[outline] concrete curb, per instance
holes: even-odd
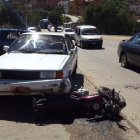
[[[119,35],[102,35],[103,38],[110,38],[121,39],[124,40],[122,39],[127,39],[131,38],[131,36]]]

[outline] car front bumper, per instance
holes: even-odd
[[[103,40],[81,40],[81,44],[82,42],[84,46],[101,46],[103,42]]]
[[[65,79],[55,79],[39,80],[1,80],[0,83],[0,95],[40,95],[45,94],[43,95],[50,94],[59,94],[68,93],[71,88],[71,84],[69,79],[67,78]]]

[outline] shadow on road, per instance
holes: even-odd
[[[84,48],[82,49],[91,50],[104,50],[106,48],[100,48],[97,46],[87,46]],[[80,46],[79,47],[80,49]]]
[[[140,67],[132,66],[130,66],[129,69],[139,74],[140,74]]]
[[[55,105],[51,102],[50,104],[55,106],[53,106],[53,107],[55,111],[42,113],[43,112],[35,114],[32,107],[32,96],[1,96],[0,99],[0,120],[11,121],[23,123],[30,123],[42,126],[44,125],[53,124],[71,124],[73,123],[75,119],[82,119],[89,120],[89,122],[95,122],[92,115],[86,114],[82,114],[74,110],[73,111],[73,106],[71,109],[71,105],[69,108],[66,104],[66,107],[65,104],[67,101],[67,100],[64,102],[58,101],[58,104],[55,104]],[[76,79],[71,79],[74,88],[80,88],[84,83],[84,76],[80,74],[77,74],[75,78]],[[117,121],[120,121],[124,118],[121,118]],[[105,121],[106,119],[102,120],[98,120],[101,121]],[[60,107],[63,106],[63,109]],[[75,110],[75,105],[74,107]]]
[[[0,96],[0,120],[5,120],[19,122],[36,123],[35,116],[35,115],[32,108],[32,96]],[[54,122],[55,123],[72,123],[74,120],[76,116],[73,115],[73,114],[66,112],[59,112],[51,115],[46,114],[42,114],[47,116],[43,116],[43,119],[47,118],[47,124],[51,122],[52,124],[55,119],[57,122]],[[75,88],[79,88],[79,87],[83,86],[84,82],[84,76],[78,73],[74,79],[71,79],[73,87]]]
[[[92,47],[88,47],[83,49],[90,50],[104,50],[105,48]]]

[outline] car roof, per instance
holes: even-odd
[[[82,26],[77,26],[77,28],[82,28],[80,29],[89,28],[97,28],[95,26],[89,25],[80,25]]]
[[[64,38],[65,34],[64,33],[58,32],[29,32],[27,33],[23,33],[25,34],[29,34],[30,35],[34,34],[43,35],[50,35],[63,36]]]
[[[28,27],[28,29],[36,29],[36,27]]]

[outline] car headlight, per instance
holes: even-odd
[[[63,78],[63,71],[51,72],[53,71],[42,71],[44,72],[40,72],[40,78],[45,79],[56,79],[54,78],[59,79]]]
[[[87,38],[81,37],[81,41],[83,41],[87,40]]]

